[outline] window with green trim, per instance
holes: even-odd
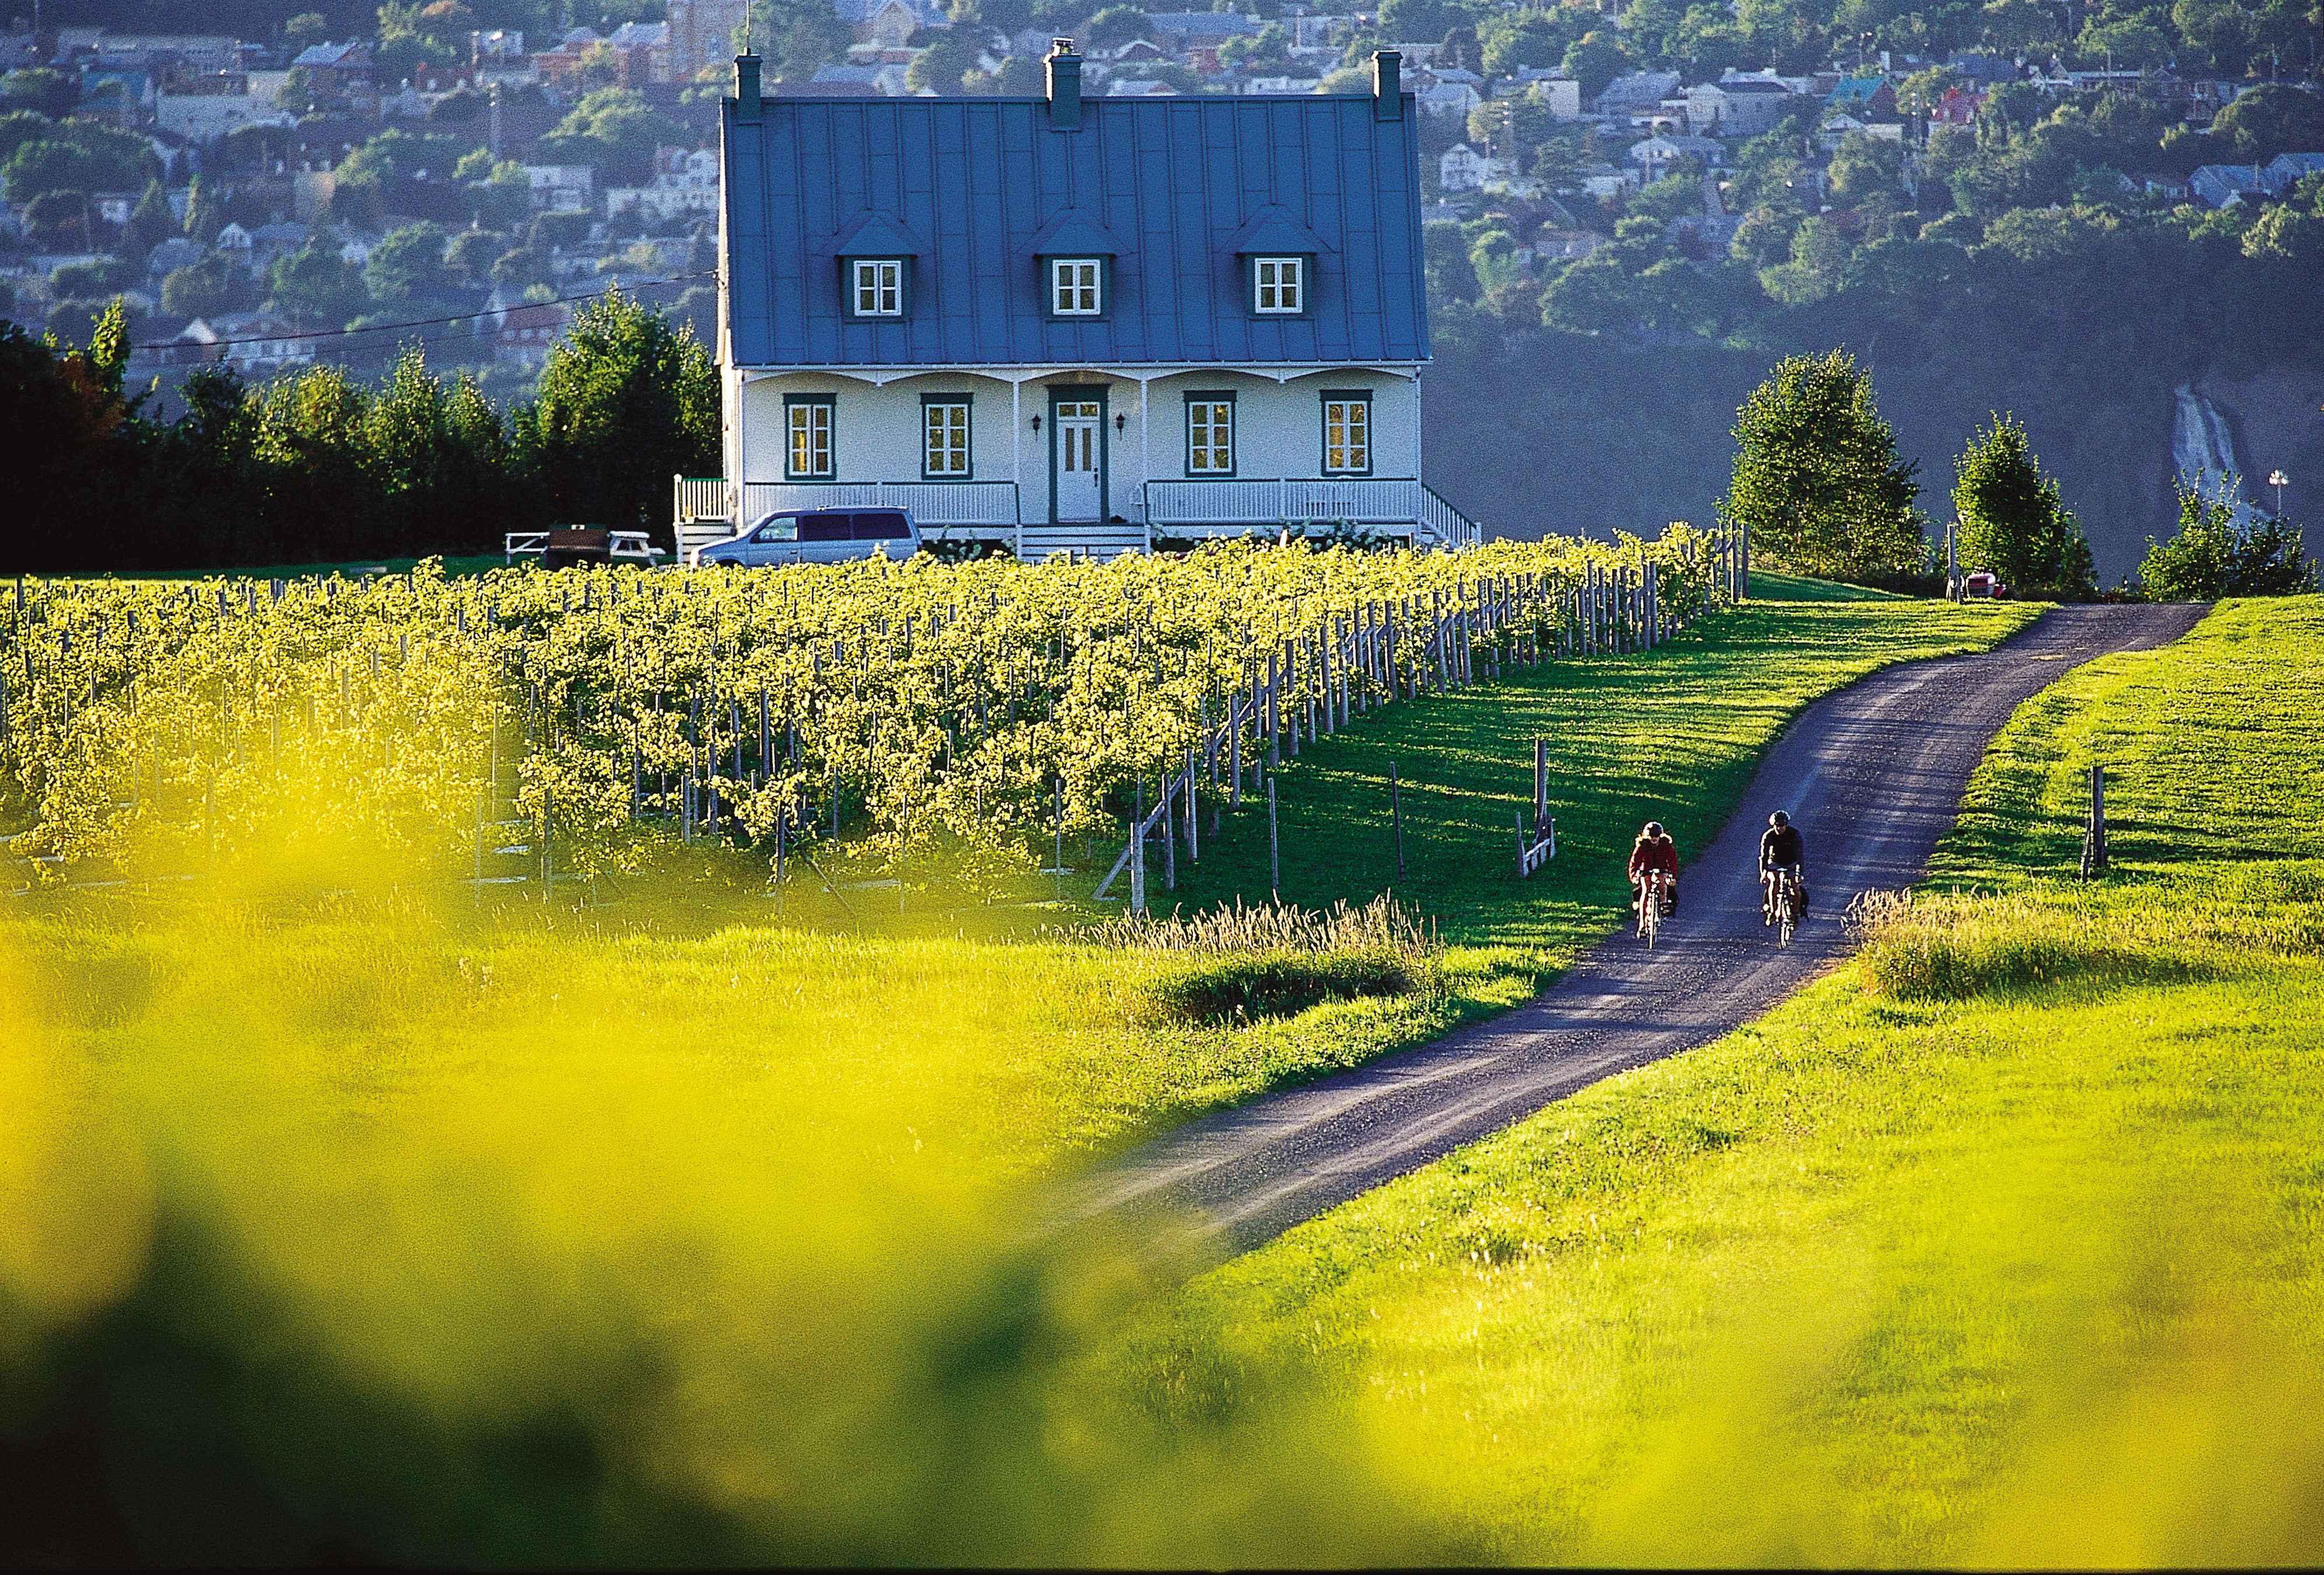
[[[966,396],[926,396],[923,400],[923,474],[927,479],[969,479],[973,474],[971,443],[971,402]]]
[[[787,433],[786,475],[788,479],[832,479],[835,474],[834,450],[835,403],[830,396],[787,396],[785,405]]]
[[[1323,396],[1323,470],[1326,474],[1360,474],[1371,471],[1370,391],[1328,391]]]
[[[1193,477],[1231,477],[1235,472],[1234,437],[1235,400],[1232,392],[1193,391],[1185,396],[1187,431],[1186,474]]]

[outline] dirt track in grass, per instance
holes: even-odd
[[[1919,878],[1989,741],[2018,705],[2073,667],[2107,654],[2163,646],[2193,628],[2207,608],[2087,606],[2059,609],[1992,651],[1889,668],[1809,707],[1773,746],[1734,816],[1681,878],[1682,906],[1651,952],[1626,933],[1603,941],[1531,1003],[1402,1055],[1198,1120],[1124,1156],[1081,1184],[1071,1214],[1190,1222],[1198,1257],[1237,1253],[1601,1079],[1715,1039],[1760,1015],[1850,949],[1840,913],[1856,892],[1907,886]],[[1790,946],[1779,948],[1761,920],[1755,857],[1768,811],[1786,808],[1804,833],[1814,910]]]

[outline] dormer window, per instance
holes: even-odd
[[[849,261],[851,315],[859,318],[899,318],[904,315],[907,260],[893,258],[857,258]]]
[[[1261,256],[1251,259],[1255,313],[1265,316],[1299,316],[1306,311],[1306,258],[1299,256]]]
[[[1105,261],[1101,258],[1052,258],[1048,260],[1051,309],[1053,315],[1059,318],[1096,318],[1103,315]]]

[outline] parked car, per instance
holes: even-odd
[[[803,563],[834,563],[883,554],[895,558],[908,557],[922,549],[921,533],[908,510],[890,508],[864,510],[791,510],[773,511],[757,520],[751,529],[730,539],[706,545],[696,551],[696,565],[746,566],[767,566]]]
[[[1960,599],[2006,599],[2011,589],[1990,571],[1980,570],[1967,575],[1961,583]]]

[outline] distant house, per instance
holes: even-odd
[[[1866,122],[1843,112],[1828,110],[1821,120],[1816,135],[1819,146],[1827,154],[1837,151],[1849,134],[1866,133],[1869,130]]]
[[[226,253],[246,269],[249,263],[254,244],[252,234],[238,223],[230,222],[218,233],[214,244],[217,249]]]
[[[374,47],[367,41],[355,40],[344,43],[319,43],[305,49],[293,60],[293,69],[303,69],[317,94],[327,97],[348,96],[369,91],[374,86]]]
[[[2239,203],[2256,203],[2265,201],[2273,195],[2264,166],[2255,165],[2204,165],[2194,170],[2187,181],[2190,193],[2215,209]]]
[[[1580,119],[1582,110],[1579,82],[1557,70],[1521,67],[1511,79],[1513,86],[1526,92],[1537,92],[1549,106],[1554,119],[1563,123]]]
[[[1724,146],[1713,139],[1690,135],[1667,136],[1658,135],[1633,143],[1627,152],[1629,161],[1638,167],[1644,183],[1660,179],[1676,161],[1690,157],[1702,160],[1707,168],[1724,164]]]
[[[1509,161],[1485,156],[1464,143],[1459,143],[1439,157],[1439,188],[1448,192],[1480,189],[1488,180],[1503,177],[1510,173]]]
[[[1868,76],[1844,77],[1833,87],[1826,99],[1826,106],[1859,118],[1891,115],[1897,112],[1894,86],[1884,74]]]
[[[575,213],[590,211],[594,207],[595,170],[588,165],[568,166],[528,165],[523,167],[530,190],[531,210],[538,213]]]
[[[717,156],[714,151],[666,147],[657,150],[652,178],[647,187],[605,190],[606,216],[609,219],[632,212],[656,223],[668,223],[693,214],[715,219],[719,198]]]
[[[1582,172],[1581,187],[1585,193],[1601,199],[1609,199],[1637,192],[1641,187],[1641,167],[1635,165],[1621,168],[1606,162],[1591,167]]]
[[[249,95],[189,95],[162,94],[155,100],[155,123],[161,129],[195,143],[207,144],[244,126],[261,125],[289,129],[296,125],[298,116],[275,106],[270,97]]]
[[[723,69],[733,45],[733,39],[748,16],[750,0],[669,0],[666,68],[669,81],[690,84],[706,69]]]
[[[1928,118],[1931,125],[1969,126],[1973,124],[1977,115],[1989,97],[1989,93],[1956,87],[1948,89],[1942,100],[1932,108]]]
[[[1112,78],[1107,81],[1107,97],[1124,98],[1158,98],[1177,97],[1177,89],[1167,83],[1157,79],[1129,78]]]
[[[1599,113],[1618,116],[1627,115],[1650,115],[1659,110],[1663,100],[1677,89],[1681,75],[1674,71],[1640,71],[1628,72],[1613,79],[1596,99]]]
[[[905,78],[907,68],[900,64],[884,63],[878,65],[826,65],[819,67],[813,75],[812,83],[818,89],[837,88],[850,95],[874,94],[885,97],[900,97],[906,93]]]
[[[1263,24],[1256,18],[1233,12],[1206,12],[1150,14],[1147,18],[1155,41],[1180,55],[1203,47],[1213,51],[1233,37],[1257,35]]]
[[[1461,82],[1438,82],[1419,91],[1416,96],[1418,106],[1434,114],[1456,115],[1462,120],[1483,101],[1475,86]]]
[[[1393,51],[1376,56],[1374,92],[1278,99],[1196,94],[1160,100],[1084,97],[1079,58],[1060,45],[1047,59],[1044,98],[913,97],[840,101],[762,96],[755,57],[737,62],[737,96],[722,106],[723,214],[718,353],[724,393],[724,474],[744,525],[773,511],[908,502],[924,526],[1010,545],[1020,557],[1143,549],[1157,537],[1202,537],[1335,519],[1425,541],[1468,541],[1475,530],[1421,482],[1419,374],[1430,357],[1419,204],[1418,123]]]
[[[1786,86],[1771,78],[1741,78],[1730,81],[1703,84],[1685,89],[1683,97],[1689,130],[1698,136],[1755,137],[1771,129],[1796,99]]]
[[[2264,167],[2264,172],[2272,193],[2280,196],[2285,195],[2302,179],[2310,175],[2324,174],[2324,151],[2281,153]]]
[[[513,305],[502,311],[493,334],[492,349],[495,364],[525,368],[539,367],[569,320],[572,309],[567,302]]]
[[[934,0],[835,0],[837,15],[853,28],[858,41],[876,44],[888,49],[907,48],[914,33],[923,29],[948,29],[952,24],[945,6]]]

